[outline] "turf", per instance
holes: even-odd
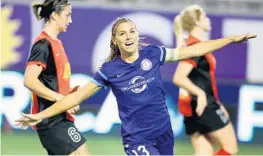
[[[46,155],[45,151],[42,147],[36,133],[32,132],[33,133],[27,132],[18,132],[16,133],[5,133],[1,135],[1,155]],[[96,135],[86,134],[87,141],[87,145],[91,154],[94,155],[125,155],[122,148],[121,139],[119,136],[101,135]],[[240,144],[239,149],[239,155],[263,155],[263,150],[262,145]],[[189,142],[185,140],[177,139],[175,145],[176,155],[189,155],[193,154],[193,150]]]

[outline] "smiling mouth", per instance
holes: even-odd
[[[125,45],[126,46],[128,47],[133,45],[135,43],[133,42],[126,42]]]

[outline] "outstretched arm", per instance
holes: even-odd
[[[192,46],[176,48],[177,49],[172,49],[166,48],[166,61],[175,61],[196,57],[202,56],[206,54],[217,50],[231,43],[240,43],[249,39],[254,38],[257,36],[255,35],[251,35],[247,34],[245,35],[241,35],[213,40],[204,41],[193,45]]]
[[[180,62],[177,67],[176,71],[173,78],[173,83],[174,83],[181,88],[185,89],[188,92],[192,95],[198,96],[197,97],[197,102],[196,113],[200,116],[201,116],[205,109],[207,105],[207,101],[206,94],[203,89],[198,86],[191,81],[188,77],[188,76],[193,69],[195,67],[191,64],[186,62]]]
[[[91,96],[101,88],[101,87],[96,84],[92,82],[90,82],[82,88],[77,91],[66,96],[62,99],[46,109],[42,111],[37,114],[23,114],[23,117],[15,121],[18,123],[15,125],[25,127],[37,125],[39,123],[44,119],[48,118],[66,111],[67,110],[73,107],[78,105],[83,101]]]
[[[70,94],[66,96],[62,99],[51,106],[38,114],[38,116],[42,119],[48,118],[55,115],[59,114],[73,107],[78,105],[83,101],[91,96],[101,88],[99,86],[92,82],[90,82],[82,88],[73,93]]]

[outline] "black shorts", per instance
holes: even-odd
[[[209,107],[208,105],[204,111],[201,117],[197,116],[196,112],[193,109],[193,115],[190,117],[184,117],[184,121],[186,134],[191,135],[195,133],[195,132],[199,132],[201,134],[205,134],[222,128],[228,124],[230,120],[229,119],[223,112],[220,108],[219,106],[215,107]]]
[[[41,142],[43,146],[47,151],[49,156],[50,155],[68,155],[79,148],[82,144],[84,144],[86,140],[82,134],[78,131],[73,122],[65,120],[61,122],[53,127],[47,129],[39,130],[37,131]]]

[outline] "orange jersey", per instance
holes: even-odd
[[[69,82],[71,74],[71,68],[62,43],[60,40],[55,40],[50,37],[43,31],[37,38],[31,50],[28,61],[27,65],[34,64],[38,65],[43,67],[43,71],[39,74],[39,80],[48,88],[63,95],[66,95],[70,93],[70,86]],[[42,111],[54,103],[54,102],[43,98],[38,96],[33,92],[32,105],[32,113],[34,114]],[[42,121],[35,129],[43,129],[55,124],[60,121],[65,117],[74,122],[74,117],[69,114],[62,113],[58,115]]]
[[[217,86],[216,83],[215,72],[216,66],[216,62],[215,58],[212,53],[210,53],[203,56],[184,60],[181,62],[186,62],[192,64],[194,68],[193,69],[189,74],[188,77],[193,83],[205,91],[206,95],[207,95],[208,105],[212,105],[216,103],[218,103],[219,99]],[[181,88],[179,90],[179,110],[183,115],[188,117],[193,115],[193,108],[196,107],[197,101],[197,97],[195,96],[190,95],[187,91]],[[186,41],[186,45],[189,46],[197,43],[201,41],[197,39],[190,35]]]

